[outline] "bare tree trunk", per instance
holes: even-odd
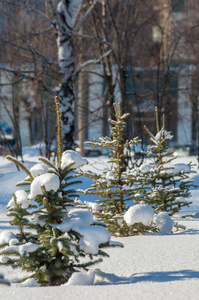
[[[74,148],[74,104],[75,98],[73,84],[74,67],[73,54],[73,49],[72,38],[71,33],[74,27],[75,21],[81,5],[82,0],[61,0],[58,4],[57,9],[58,21],[57,36],[58,54],[58,58],[60,70],[60,73],[62,77],[61,81],[61,85],[59,95],[61,106],[62,117],[63,127],[63,145],[64,149]]]

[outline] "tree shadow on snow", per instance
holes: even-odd
[[[9,223],[9,221],[6,221],[0,220],[0,231],[5,230],[13,230],[18,228],[15,226],[11,226]]]
[[[194,229],[190,228],[191,229],[187,229],[184,231],[175,233],[175,235],[196,235],[197,234],[198,235],[199,234],[199,230],[198,229]]]
[[[179,281],[189,279],[198,279],[199,277],[199,271],[189,270],[171,271],[153,272],[139,273],[133,274],[129,277],[120,277],[113,274],[105,273],[98,269],[95,272],[96,283],[94,284],[99,285],[112,285],[127,284],[131,284],[141,282],[162,282]]]

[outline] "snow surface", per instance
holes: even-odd
[[[81,285],[75,287],[71,284],[58,287],[36,287],[36,283],[32,280],[26,282],[21,285],[16,285],[16,279],[23,278],[23,272],[20,270],[14,270],[10,268],[1,266],[0,273],[4,275],[5,279],[9,279],[12,283],[10,287],[5,285],[0,285],[0,299],[4,299],[8,300],[12,299],[19,300],[26,298],[30,300],[55,300],[53,299],[65,300],[69,297],[73,300],[81,299],[84,300],[102,299],[107,300],[124,300],[128,299],[139,300],[153,300],[166,299],[177,300],[198,299],[199,289],[199,198],[199,188],[191,191],[192,197],[189,199],[194,203],[188,207],[184,207],[180,213],[171,219],[187,227],[185,231],[180,230],[171,234],[167,234],[161,233],[123,238],[114,238],[115,241],[123,243],[124,248],[109,248],[105,251],[111,256],[108,258],[104,258],[102,263],[92,267],[90,272],[87,274],[82,273],[78,275]],[[17,172],[15,165],[5,159],[5,157],[0,157],[0,231],[11,230],[14,234],[17,228],[10,227],[6,207],[16,189],[15,184],[25,178],[23,171]],[[89,158],[89,164],[82,168],[86,170],[92,169],[95,173],[102,172],[107,164],[107,157],[98,157],[96,158]],[[25,163],[30,167],[39,162],[35,154],[39,155],[36,148],[26,150],[24,157]],[[177,163],[182,163],[197,162],[194,157],[186,157],[181,158],[177,158]],[[199,172],[189,174],[197,185],[199,182]],[[15,235],[10,235],[7,231],[2,238],[8,237],[9,241],[15,240]],[[87,195],[80,196],[81,201],[94,201]],[[91,182],[85,178],[81,188],[87,188]],[[194,215],[194,217],[181,218],[182,215]],[[91,284],[94,276],[94,285],[88,285]],[[73,284],[78,281],[73,278]]]

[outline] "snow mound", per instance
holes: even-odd
[[[45,173],[47,174],[43,174],[35,178],[32,182],[30,188],[30,192],[29,199],[33,199],[34,198],[38,195],[42,195],[43,193],[41,189],[41,186],[44,186],[47,192],[52,190],[55,192],[57,191],[60,185],[59,179],[57,175],[55,174]]]
[[[81,157],[81,156],[78,152],[71,150],[66,150],[64,153],[63,151],[61,163],[61,168],[63,169],[67,166],[72,163],[74,163],[72,167],[73,169],[78,168],[88,163],[87,159]]]
[[[94,283],[95,275],[94,271],[89,270],[87,273],[83,272],[77,272],[73,273],[69,280],[68,281],[65,285],[93,285]]]
[[[160,231],[160,233],[171,233],[172,227],[173,229],[174,222],[168,214],[167,212],[161,212],[156,215],[155,215],[153,220],[155,224],[156,224]]]
[[[34,178],[35,178],[39,175],[47,173],[48,169],[48,166],[42,163],[39,163],[30,168],[30,171]]]
[[[128,226],[132,225],[136,223],[141,223],[144,225],[149,226],[153,220],[154,212],[152,208],[152,207],[147,204],[141,203],[142,204],[137,204],[133,206],[128,209],[124,216],[124,219]]]

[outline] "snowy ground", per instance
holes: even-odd
[[[191,199],[193,203],[190,207],[183,210],[181,214],[175,217],[175,221],[179,221],[179,223],[186,226],[186,231],[182,231],[168,235],[156,234],[116,239],[124,244],[124,248],[116,248],[105,250],[111,256],[104,259],[102,263],[94,267],[101,269],[95,271],[96,275],[96,285],[92,286],[72,286],[50,287],[45,288],[37,287],[17,287],[14,282],[16,278],[21,276],[21,272],[6,268],[0,267],[0,273],[4,274],[5,278],[9,279],[13,282],[10,288],[0,284],[0,299],[11,300],[9,299],[20,300],[27,298],[30,300],[37,299],[57,299],[61,300],[70,299],[92,300],[103,299],[121,299],[146,300],[167,299],[198,299],[199,291],[199,218],[182,219],[181,215],[192,214],[199,211],[199,190],[193,190]],[[8,219],[6,216],[6,206],[16,188],[14,184],[24,178],[24,172],[17,172],[16,167],[11,163],[7,161],[4,157],[0,157],[0,231],[10,228]],[[85,167],[88,169],[93,169],[97,172],[102,172],[107,160],[103,157],[89,159],[90,164]],[[26,151],[24,158],[29,168],[37,161],[35,154],[36,150],[34,150]],[[197,160],[193,157],[179,158],[177,162],[188,163],[191,159],[194,164]],[[199,173],[191,175],[197,185],[199,183]],[[87,187],[89,182],[84,181],[83,187]],[[91,200],[87,199],[80,197],[84,200]]]

